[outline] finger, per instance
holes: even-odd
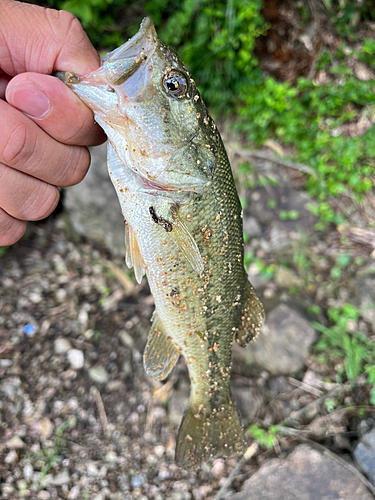
[[[72,71],[79,75],[84,75],[98,68],[100,60],[97,53],[91,44],[78,19],[67,11],[59,11],[25,3],[6,0],[0,0],[0,45],[2,49],[0,53],[0,66],[10,77],[27,71],[50,74],[54,71]]]
[[[33,121],[4,101],[0,100],[0,144],[0,162],[22,172],[55,186],[64,187],[79,183],[85,175],[90,163],[90,155],[87,148],[78,146],[68,146],[56,141],[39,128]]]
[[[53,77],[36,73],[24,73],[13,78],[7,87],[6,96],[8,103],[27,114],[44,130],[51,136],[60,142],[68,144],[91,146],[101,144],[106,138],[102,130],[94,121],[92,111],[70,90],[59,80]]]
[[[15,219],[8,214],[0,208],[0,246],[6,246],[11,245],[15,243],[22,237],[25,232],[26,228],[26,223],[27,222]]]
[[[5,95],[6,88],[11,78],[0,71],[0,99],[4,99]]]
[[[59,192],[57,188],[39,180],[4,165],[0,164],[0,207],[12,217],[17,219],[33,221],[42,219],[50,215],[57,205],[59,198]]]

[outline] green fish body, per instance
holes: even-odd
[[[108,136],[108,169],[119,199],[126,224],[126,264],[133,268],[138,282],[146,274],[155,302],[155,313],[144,356],[145,371],[155,379],[164,380],[182,354],[187,365],[191,383],[190,399],[180,426],[176,447],[176,463],[185,467],[195,467],[216,456],[229,457],[243,452],[246,446],[240,421],[229,387],[232,339],[244,347],[258,334],[264,319],[263,308],[248,280],[243,261],[242,213],[229,162],[220,136],[187,70],[176,54],[158,38],[151,20],[146,18],[135,36],[122,46],[104,57],[101,68],[83,77],[65,73],[58,75],[93,111],[96,120]]]

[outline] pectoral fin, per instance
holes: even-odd
[[[125,261],[128,268],[134,267],[134,271],[137,282],[141,283],[142,278],[145,273],[145,267],[143,259],[140,252],[136,238],[131,227],[126,222],[125,233],[125,247],[126,251],[125,256]]]
[[[203,275],[204,266],[202,258],[199,249],[195,240],[189,231],[186,225],[178,215],[177,211],[173,208],[171,208],[171,212],[173,219],[173,230],[169,233],[181,251],[184,256],[188,261],[192,267],[199,275]]]
[[[156,314],[150,331],[143,358],[144,362],[144,367],[147,374],[156,380],[164,380],[169,374],[177,362],[180,356],[180,353],[165,332],[163,324]]]
[[[263,307],[251,284],[247,280],[245,295],[244,293],[243,307],[240,326],[236,334],[236,340],[239,345],[243,347],[249,344],[250,341],[256,338],[260,331],[264,321],[265,316]]]

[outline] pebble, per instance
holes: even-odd
[[[68,360],[72,368],[77,370],[83,368],[84,364],[84,355],[82,351],[75,349],[70,349],[67,353]]]
[[[109,378],[109,376],[107,372],[103,366],[99,365],[92,367],[88,372],[90,378],[93,382],[103,384],[108,382]]]
[[[155,445],[153,452],[154,450],[155,455],[160,458],[164,455],[165,451],[165,447],[162,445],[157,445],[156,447]]]
[[[144,476],[142,475],[134,475],[131,480],[131,484],[134,489],[142,487],[144,484]]]
[[[12,360],[8,359],[0,359],[0,367],[3,368],[7,368],[11,366],[12,366],[13,363]]]
[[[66,484],[70,482],[70,477],[68,472],[64,470],[56,475],[53,479],[52,482],[54,485],[59,486]]]
[[[31,480],[34,472],[34,470],[33,466],[29,463],[28,463],[24,466],[23,471],[23,475],[26,480],[29,481]]]
[[[80,487],[79,485],[75,485],[70,491],[68,496],[68,500],[75,500],[79,497],[80,491]]]
[[[50,438],[53,432],[54,428],[54,426],[52,422],[46,417],[44,417],[38,421],[35,426],[36,431],[40,434],[42,440],[46,440]]]
[[[6,447],[11,450],[21,449],[25,447],[25,443],[17,436],[14,436],[14,437],[7,441],[5,444]]]
[[[66,339],[61,337],[54,340],[54,350],[56,354],[64,354],[70,350],[71,349],[71,345],[69,341],[69,340]]]
[[[118,461],[118,457],[116,453],[114,451],[110,451],[105,455],[104,459],[105,461],[114,463]]]
[[[217,459],[213,464],[211,471],[211,473],[215,478],[219,478],[222,477],[225,471],[225,465],[223,459]]]
[[[45,490],[40,490],[37,496],[37,499],[40,500],[48,500],[52,497],[51,496],[49,492]]]
[[[129,348],[132,349],[134,345],[134,341],[132,337],[124,330],[119,331],[119,335],[120,339],[124,346]]]
[[[5,463],[9,464],[13,464],[17,462],[18,460],[18,455],[16,451],[15,450],[11,450],[6,456],[4,460]]]

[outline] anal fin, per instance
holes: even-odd
[[[180,354],[170,338],[165,332],[164,327],[159,317],[155,314],[153,323],[149,335],[143,358],[144,362],[144,367],[147,374],[156,380],[164,380],[169,374],[177,362],[180,356]]]
[[[264,322],[265,315],[263,306],[249,281],[247,281],[245,293],[244,292],[243,306],[241,320],[236,336],[236,340],[239,345],[243,347],[249,344],[251,340],[255,339],[259,333]]]

